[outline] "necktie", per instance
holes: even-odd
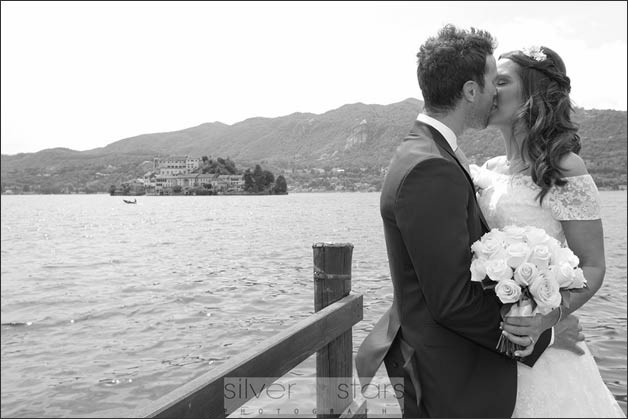
[[[458,158],[458,159],[461,164],[470,175],[469,164],[468,160],[464,153],[460,147],[457,147],[455,153]]]

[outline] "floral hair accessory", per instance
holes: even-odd
[[[541,51],[541,47],[537,46],[531,46],[533,47],[524,48],[521,50],[523,54],[536,61],[539,62],[543,61],[547,59],[547,56]]]

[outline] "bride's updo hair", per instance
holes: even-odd
[[[531,166],[531,174],[533,181],[542,188],[538,196],[540,203],[553,185],[563,186],[566,182],[562,177],[559,163],[564,156],[571,152],[578,154],[581,148],[579,135],[577,133],[578,128],[571,120],[571,116],[574,111],[569,95],[571,88],[564,62],[557,53],[549,48],[543,46],[525,50],[519,50],[502,54],[499,58],[509,59],[519,65],[519,75],[522,81],[523,104],[515,117],[513,132],[522,134],[524,139],[521,145],[521,153]]]

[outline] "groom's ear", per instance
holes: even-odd
[[[476,99],[478,95],[479,91],[479,87],[478,83],[472,80],[468,80],[463,86],[463,98],[468,102],[469,102],[473,103]]]

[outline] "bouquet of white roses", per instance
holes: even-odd
[[[582,270],[579,266],[579,259],[568,247],[562,246],[560,242],[549,235],[542,229],[534,227],[520,227],[511,225],[500,229],[493,229],[484,235],[471,246],[473,257],[471,265],[471,280],[481,282],[485,288],[494,288],[496,295],[505,305],[504,314],[508,309],[506,316],[532,316],[538,313],[546,314],[561,305],[569,307],[569,293],[587,286]],[[501,351],[511,356],[519,347],[502,336],[498,344]]]

